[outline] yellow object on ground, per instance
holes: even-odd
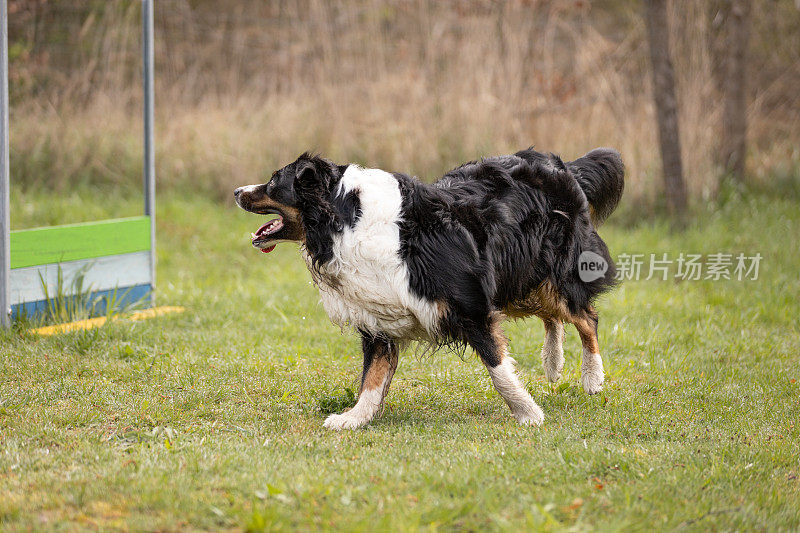
[[[68,323],[42,327],[30,330],[33,333],[43,335],[50,335],[67,332],[90,329],[101,326],[106,323],[107,317],[97,317]],[[117,319],[140,320],[148,319],[170,313],[186,311],[184,307],[176,306],[162,306],[133,312],[129,315],[112,317],[112,321]]]

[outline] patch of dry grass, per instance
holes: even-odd
[[[338,161],[355,161],[431,179],[462,161],[532,146],[572,157],[599,145],[613,145],[623,153],[628,169],[626,202],[656,204],[660,196],[659,161],[643,26],[636,2],[475,1],[452,3],[417,0],[381,2],[230,2],[224,10],[210,2],[174,1],[157,3],[157,161],[160,186],[194,187],[226,198],[233,186],[252,182],[306,150],[316,150]],[[13,91],[12,164],[16,181],[25,184],[52,184],[65,189],[82,180],[138,188],[141,122],[139,118],[137,9],[121,2],[90,9],[69,2],[45,5],[38,16],[39,38],[30,36],[27,10],[12,14],[12,39],[25,50],[12,58]],[[749,170],[755,180],[796,172],[800,162],[800,96],[792,89],[800,79],[800,23],[796,7],[789,1],[754,10],[751,89]],[[717,187],[716,155],[722,105],[717,88],[719,41],[709,3],[672,4],[674,58],[677,71],[683,149],[688,187],[696,201],[713,197]],[[73,26],[81,31],[47,41],[48,30]]]

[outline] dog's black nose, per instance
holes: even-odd
[[[237,198],[238,198],[241,193],[243,188],[241,187],[234,190],[234,197]]]

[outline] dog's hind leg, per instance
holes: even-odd
[[[541,409],[521,383],[516,373],[514,359],[508,355],[508,342],[501,329],[499,317],[494,317],[488,331],[473,331],[470,335],[469,343],[477,352],[488,371],[496,389],[511,410],[514,417],[521,425],[539,425],[543,422],[544,416]]]
[[[385,397],[398,364],[399,348],[396,342],[382,337],[368,334],[362,334],[362,345],[364,356],[363,368],[358,401],[352,409],[343,413],[330,415],[324,422],[324,427],[334,430],[353,429],[366,425],[377,415],[382,411]]]
[[[594,394],[602,390],[604,381],[604,371],[602,359],[599,350],[599,345],[597,336],[598,316],[595,310],[588,306],[585,310],[574,316],[570,320],[575,326],[578,331],[582,344],[581,382],[585,391],[590,394]]]
[[[564,330],[563,323],[559,320],[552,318],[543,318],[545,330],[545,338],[541,354],[545,375],[549,381],[555,382],[560,379],[564,364],[563,344],[564,338]]]

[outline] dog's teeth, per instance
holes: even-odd
[[[254,239],[256,238],[256,234],[252,232],[251,233],[251,239],[255,240]]]

